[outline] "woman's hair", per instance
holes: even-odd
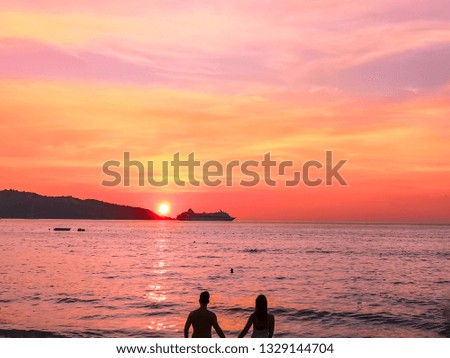
[[[256,298],[255,305],[255,318],[260,322],[264,322],[267,320],[268,314],[268,306],[267,299],[264,295],[260,295]]]

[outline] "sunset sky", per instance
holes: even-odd
[[[242,220],[359,221],[450,223],[450,8],[447,0],[378,0],[230,1],[112,0],[106,1],[0,0],[0,189],[14,189],[48,195],[69,195],[145,207],[155,211],[161,202],[171,203],[171,216],[188,209],[212,211],[223,209]],[[274,188],[262,184],[251,188],[218,186],[214,188],[170,185],[163,188],[130,186],[102,187],[102,164],[109,160],[123,160],[123,151],[129,151],[133,159],[159,162],[171,159],[176,152],[185,157],[193,151],[200,161],[260,160],[269,151],[276,160],[292,160],[299,166],[307,160],[324,160],[325,150],[332,150],[335,158],[348,160],[341,172],[349,185],[286,188],[281,184]]]

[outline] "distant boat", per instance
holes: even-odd
[[[224,211],[220,210],[219,212],[211,213],[196,213],[191,209],[190,209],[186,212],[184,212],[180,214],[176,217],[177,220],[184,221],[232,221],[236,218],[235,217],[231,217],[229,214]]]

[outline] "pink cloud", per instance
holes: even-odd
[[[17,39],[0,40],[0,76],[7,78],[27,78],[35,80],[62,80],[87,82],[94,81],[155,84],[159,82],[161,77],[156,70],[122,61],[116,58],[81,50],[77,52],[46,44],[32,41]]]
[[[370,1],[365,2],[351,1],[331,3],[327,1],[292,1],[255,3],[251,2],[200,2],[192,3],[172,1],[93,2],[15,1],[4,3],[3,10],[35,11],[26,16],[39,16],[47,11],[52,14],[52,27],[33,38],[36,43],[26,43],[27,37],[22,44],[3,43],[8,58],[3,59],[3,76],[20,74],[24,77],[58,78],[154,84],[187,88],[229,92],[251,92],[267,86],[275,90],[313,90],[317,88],[333,88],[363,92],[367,90],[363,83],[359,84],[353,77],[362,66],[386,68],[389,72],[389,64],[382,66],[394,56],[399,59],[397,67],[408,67],[408,53],[436,48],[450,43],[450,26],[436,17],[440,2],[427,3],[429,18],[420,18],[418,11],[412,10],[409,1],[399,1],[394,5],[387,1]],[[64,15],[70,14],[70,26],[83,26],[87,20],[91,25],[75,43],[64,42],[64,32],[70,33],[70,27],[65,28],[60,37],[52,38],[49,34],[57,30],[59,22],[55,20],[55,8]],[[392,86],[427,87],[433,80],[419,84],[413,75],[409,86],[402,77]],[[378,82],[381,91],[389,88],[398,79],[391,75],[389,83]],[[437,63],[436,74],[446,71],[445,63]],[[394,16],[403,12],[412,13],[410,17]],[[34,35],[32,29],[28,32],[19,32],[24,36]],[[114,21],[109,24],[108,19],[116,11]],[[86,20],[81,14],[96,14]],[[26,59],[32,56],[36,59],[35,63]],[[417,8],[423,8],[425,3],[419,2]],[[115,32],[108,32],[109,26],[113,26]],[[35,23],[44,24],[45,17]],[[349,74],[347,85],[345,73]]]

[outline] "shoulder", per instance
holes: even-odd
[[[198,310],[195,310],[190,312],[188,317],[190,318],[194,317],[198,315]]]

